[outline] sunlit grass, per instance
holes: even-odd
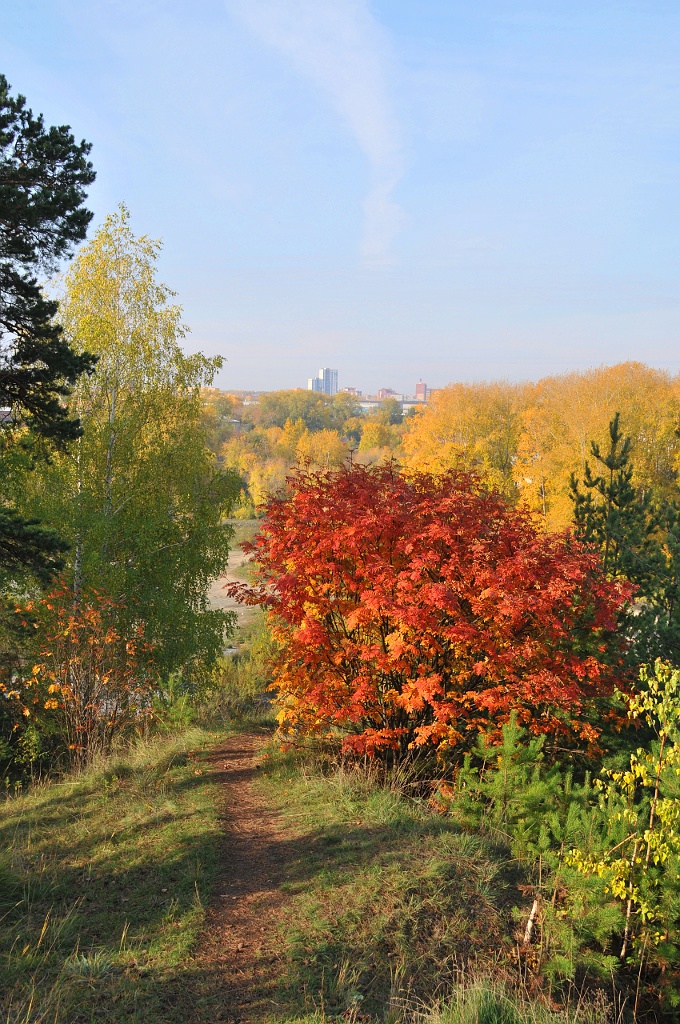
[[[163,975],[188,957],[204,919],[204,901],[209,898],[219,863],[220,829],[215,789],[202,767],[202,752],[219,737],[196,727],[176,736],[159,738],[99,764],[78,777],[42,787],[0,805],[0,973],[4,1022],[91,1020],[130,1021],[152,1016],[163,1003]]]
[[[433,814],[425,803],[405,798],[397,786],[354,770],[319,771],[275,753],[262,772],[264,789],[300,835],[287,886],[291,899],[284,926],[288,971],[283,983],[287,998],[301,1010],[321,1009],[330,1014],[360,1012],[382,1019],[399,998],[430,1002],[449,992],[463,965],[473,957],[495,961],[506,949],[511,929],[507,879],[491,848],[479,837],[462,832],[450,817]]]
[[[462,830],[450,816],[438,813],[425,799],[412,799],[408,779],[357,767],[329,766],[320,759],[283,754],[273,749],[261,769],[261,786],[268,799],[280,807],[283,821],[298,834],[286,885],[290,899],[280,931],[286,966],[281,982],[280,1005],[288,1008],[275,1019],[316,1024],[331,1020],[403,1022],[418,1024],[602,1024],[613,1019],[604,996],[601,1004],[575,995],[559,1009],[526,993],[516,955],[514,907],[518,898],[516,869],[487,836]]]

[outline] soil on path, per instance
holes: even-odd
[[[192,969],[185,973],[176,992],[175,1014],[188,1024],[223,1021],[235,1024],[251,1024],[277,1015],[276,984],[283,967],[277,941],[277,926],[286,895],[281,890],[287,866],[295,857],[295,839],[283,827],[275,812],[266,806],[254,783],[260,750],[267,738],[266,734],[246,733],[233,736],[210,753],[207,761],[224,793],[224,829],[223,868],[213,904],[207,913],[204,935],[193,960]]]
[[[236,543],[229,553],[228,566],[224,574],[220,577],[212,581],[209,592],[209,600],[212,607],[221,610],[235,612],[237,619],[237,624],[240,629],[249,624],[257,614],[257,608],[241,604],[235,599],[227,595],[225,588],[230,583],[244,583],[247,577],[243,572],[243,568],[250,558],[244,554],[240,543]],[[257,520],[241,523],[241,529],[246,532],[246,538],[255,533],[257,525]]]

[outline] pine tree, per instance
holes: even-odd
[[[587,461],[582,485],[572,473],[570,483],[571,497],[574,503],[574,525],[577,538],[587,543],[597,545],[601,552],[604,567],[613,577],[624,577],[637,585],[639,595],[648,595],[654,590],[660,565],[660,551],[655,535],[657,524],[650,491],[639,491],[632,483],[634,468],[631,461],[632,439],[621,434],[618,411],[609,425],[610,446],[604,455],[596,442],[591,442],[591,452],[601,468],[594,473]]]
[[[95,361],[89,353],[76,353],[67,343],[55,319],[58,303],[45,297],[36,275],[53,271],[61,259],[71,257],[75,245],[84,238],[92,214],[84,208],[85,190],[96,177],[87,157],[91,147],[84,141],[77,144],[68,126],[46,128],[42,116],[34,116],[22,95],[10,96],[8,80],[0,74],[0,409],[4,410],[0,432],[0,458],[17,447],[31,448],[33,458],[50,448],[61,449],[81,433],[78,420],[69,416],[64,401],[81,374],[91,371]],[[44,578],[59,565],[59,541],[55,533],[9,509],[5,495],[0,495],[0,568],[11,575],[24,568]]]
[[[65,342],[60,328],[54,321],[58,303],[45,298],[35,274],[54,271],[59,260],[72,256],[74,246],[84,239],[92,213],[84,208],[85,189],[96,177],[87,156],[91,147],[87,142],[76,143],[67,126],[45,128],[42,116],[34,117],[23,96],[11,97],[6,78],[0,74],[0,406],[11,408],[15,417],[54,442],[63,443],[78,436],[78,421],[70,418],[60,399],[67,395],[78,377],[94,364],[88,353],[77,353]]]
[[[666,499],[660,502],[657,507],[658,536],[654,586],[648,588],[648,598],[631,621],[631,634],[637,659],[641,663],[651,663],[660,658],[671,661],[675,665],[680,664],[680,507],[677,502]]]
[[[631,461],[631,440],[620,433],[618,412],[610,424],[610,449],[604,457],[597,443],[592,443],[590,451],[604,469],[596,476],[587,463],[583,480],[584,492],[573,474],[571,480],[571,494],[574,505],[575,532],[578,538],[599,547],[605,567],[611,575],[625,577],[637,586],[635,603],[623,616],[632,662],[651,663],[659,657],[670,660],[675,664],[680,663],[680,505],[670,499],[656,500],[651,490],[640,492],[632,483],[634,468]]]

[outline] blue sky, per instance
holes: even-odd
[[[50,123],[68,123],[92,144],[98,179],[90,197],[97,223],[122,200],[130,207],[135,229],[163,239],[162,279],[176,290],[192,332],[187,347],[225,356],[220,386],[258,389],[303,386],[322,364],[339,368],[340,385],[412,391],[419,377],[438,387],[452,380],[523,379],[632,358],[680,371],[680,5],[662,0],[373,0],[3,0],[0,16],[0,69]]]

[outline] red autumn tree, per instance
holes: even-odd
[[[613,689],[616,613],[630,594],[625,585],[607,579],[595,554],[567,535],[545,536],[529,512],[510,508],[499,494],[487,490],[475,476],[455,471],[436,477],[422,472],[403,477],[395,467],[354,467],[335,472],[301,473],[290,480],[287,496],[270,500],[262,528],[252,546],[257,566],[257,586],[231,588],[243,601],[266,605],[279,649],[275,670],[284,733],[343,732],[345,747],[360,752],[393,751],[395,757],[423,744],[466,746],[478,731],[503,724],[513,713],[534,732],[576,736],[590,743],[598,737],[597,710]]]

